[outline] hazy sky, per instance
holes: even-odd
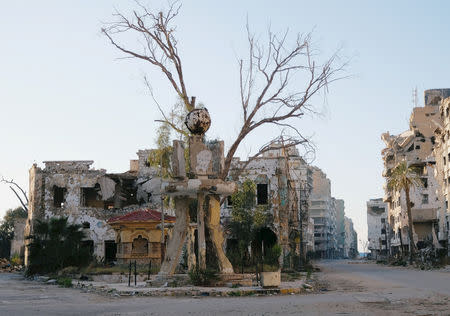
[[[412,89],[417,86],[421,105],[424,89],[449,87],[450,64],[447,57],[450,48],[448,15],[450,4],[445,1],[394,1],[215,1],[186,1],[176,22],[188,93],[207,105],[213,122],[207,137],[223,139],[228,145],[238,131],[240,114],[237,58],[246,55],[244,27],[247,15],[252,29],[263,37],[269,23],[274,31],[308,32],[314,30],[313,39],[324,59],[338,47],[343,47],[343,53],[352,60],[347,73],[353,77],[332,85],[326,98],[317,100],[316,106],[323,114],[319,117],[298,120],[295,124],[305,135],[312,135],[317,149],[315,164],[324,170],[332,181],[332,196],[345,199],[346,215],[353,219],[360,238],[367,238],[366,203],[368,199],[382,196],[382,163],[380,152],[383,146],[380,136],[385,131],[397,133],[407,129],[409,114],[412,108]],[[161,75],[142,62],[120,59],[122,55],[99,33],[103,21],[110,21],[114,8],[126,11],[134,6],[134,1],[1,1],[0,6],[2,48],[0,62],[0,174],[28,188],[28,170],[32,164],[48,160],[95,160],[94,166],[113,172],[128,171],[129,159],[135,159],[137,150],[154,146],[156,120],[159,115],[142,82],[142,74],[149,74],[160,102],[170,109],[175,99],[174,92]],[[280,132],[273,128],[262,128],[252,135],[238,151],[243,157]],[[0,185],[0,217],[9,208],[19,205],[7,186]],[[153,7],[160,8],[159,1],[149,1]]]

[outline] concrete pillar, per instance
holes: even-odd
[[[205,197],[203,193],[198,193],[197,221],[198,241],[198,262],[200,269],[206,269],[206,249],[205,228],[205,223],[204,200]]]
[[[165,257],[160,270],[159,275],[163,276],[166,275],[173,275],[178,264],[179,263],[183,245],[185,241],[189,223],[189,198],[182,196],[178,196],[180,197],[175,197],[175,209],[176,221],[173,229],[173,233],[170,239],[166,250]]]
[[[219,267],[222,273],[228,274],[234,273],[233,268],[230,262],[226,256],[223,249],[224,245],[224,241],[223,232],[221,228],[220,221],[220,197],[217,195],[209,195],[209,202],[207,216],[207,226],[210,233],[213,246],[215,252],[216,252],[219,263]]]
[[[187,245],[186,249],[187,253],[187,259],[188,271],[192,270],[196,265],[195,246],[195,227],[193,226],[189,226],[188,230],[187,241]]]

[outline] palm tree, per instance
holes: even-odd
[[[417,187],[423,185],[419,176],[420,172],[420,168],[412,165],[408,166],[407,161],[402,161],[396,165],[388,177],[387,182],[387,186],[390,191],[397,191],[401,192],[403,189],[405,193],[407,211],[408,219],[408,230],[410,249],[410,263],[412,263],[413,257],[416,252],[416,248],[413,237],[413,224],[411,210],[410,191],[412,187]]]
[[[38,220],[35,226],[33,235],[27,237],[32,240],[28,247],[30,251],[29,264],[27,273],[29,274],[53,272],[68,266],[81,266],[87,264],[90,260],[90,253],[88,248],[82,246],[82,242],[85,237],[80,225],[74,224],[69,224],[66,217],[57,218],[53,217],[48,220],[42,221]]]

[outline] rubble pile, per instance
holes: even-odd
[[[5,272],[12,272],[21,271],[23,267],[22,265],[14,265],[10,263],[10,261],[5,258],[0,258],[0,273]]]

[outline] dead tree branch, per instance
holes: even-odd
[[[226,178],[230,169],[231,162],[241,142],[252,132],[259,127],[270,123],[288,128],[301,136],[300,132],[294,125],[294,120],[300,118],[308,111],[313,111],[312,98],[322,92],[326,93],[329,84],[345,77],[340,75],[347,66],[347,62],[341,62],[337,52],[324,62],[320,64],[315,60],[315,52],[312,46],[311,34],[304,35],[298,34],[292,46],[288,45],[288,30],[280,35],[274,34],[269,28],[266,44],[261,44],[251,32],[247,22],[246,27],[249,53],[247,61],[239,60],[239,75],[240,97],[243,116],[242,125],[238,135],[233,143],[232,143],[225,159],[225,166],[221,176],[222,180]]]
[[[28,207],[29,201],[25,190],[22,189],[13,179],[9,180],[5,179],[3,176],[0,181],[1,182],[9,185],[9,187],[13,192],[21,204],[24,209],[28,212]],[[20,191],[22,198],[19,194],[16,190]]]
[[[174,34],[176,29],[173,25],[173,21],[177,16],[182,5],[177,1],[170,3],[169,7],[166,11],[152,12],[136,0],[139,10],[134,10],[131,17],[127,17],[123,14],[117,11],[113,15],[116,19],[116,21],[108,23],[101,30],[104,35],[108,38],[112,45],[131,58],[135,58],[147,62],[161,70],[176,92],[178,96],[182,99],[187,110],[190,111],[195,107],[190,103],[186,87],[181,60],[177,46],[178,42]],[[130,33],[137,34],[137,37],[144,44],[140,50],[128,48],[126,44],[121,44],[118,37],[124,33]]]

